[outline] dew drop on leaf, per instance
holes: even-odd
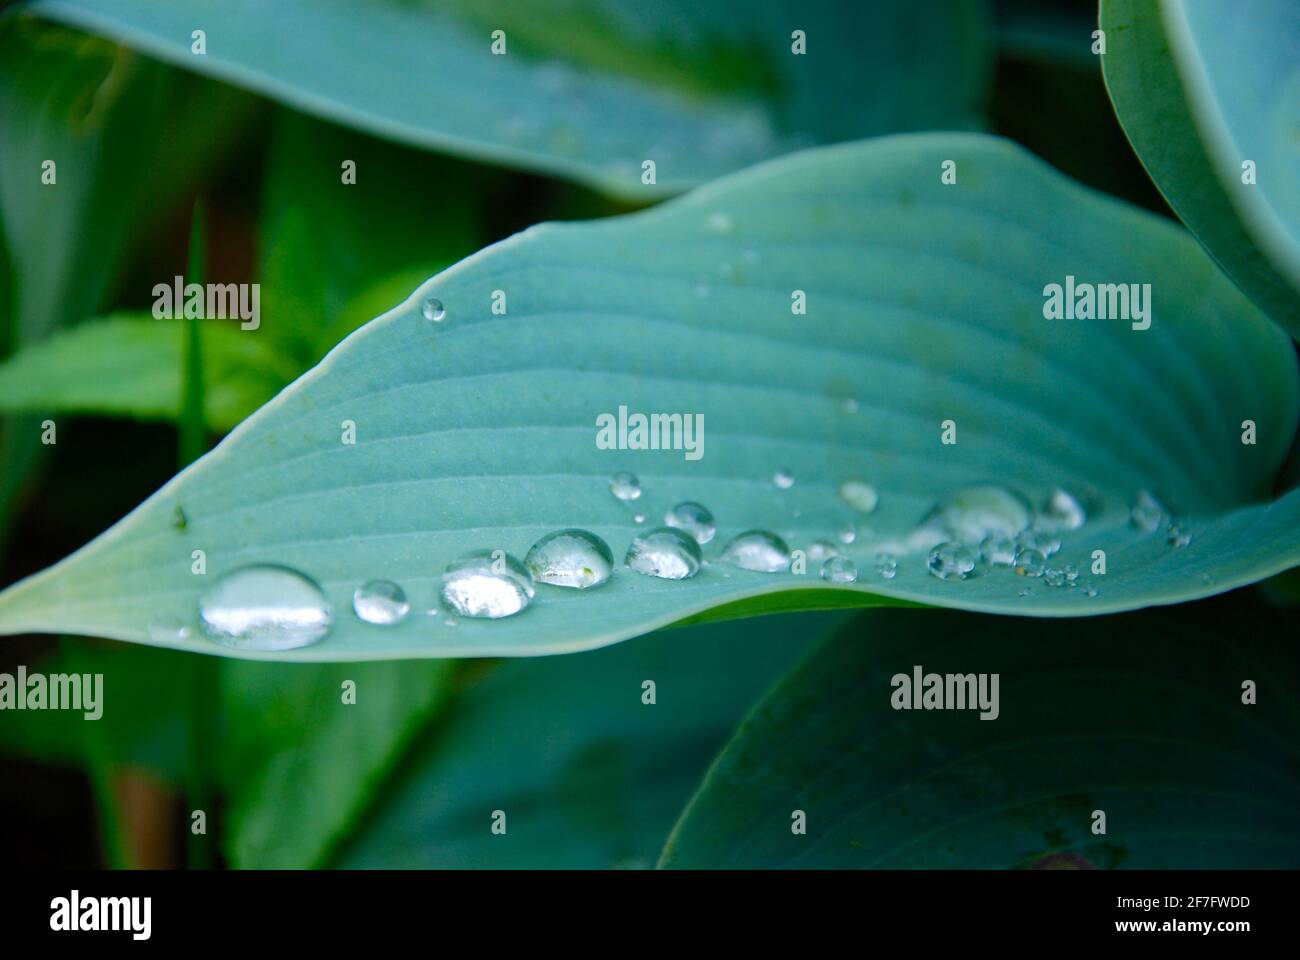
[[[499,551],[476,551],[449,563],[442,577],[441,601],[449,611],[464,617],[494,619],[515,615],[527,608],[535,593],[532,577],[517,558]]]
[[[364,622],[380,625],[391,625],[402,621],[410,611],[410,606],[405,593],[401,586],[391,580],[377,579],[368,582],[357,588],[353,595],[353,608],[357,617]]]
[[[661,527],[634,538],[625,556],[625,562],[629,569],[641,574],[661,579],[678,580],[690,578],[700,570],[702,557],[698,544],[694,538],[674,528]]]
[[[319,586],[307,576],[288,567],[270,564],[258,564],[238,568],[222,575],[199,601],[199,618],[204,632],[210,639],[227,646],[248,650],[281,651],[303,647],[323,639],[332,625],[332,613]]]
[[[547,534],[536,542],[527,553],[524,563],[535,581],[556,586],[584,589],[603,584],[610,579],[613,569],[613,558],[611,550],[604,540],[589,531],[571,528]]]

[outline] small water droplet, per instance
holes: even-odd
[[[355,590],[353,596],[353,608],[357,617],[364,622],[379,625],[389,625],[398,623],[406,617],[411,608],[405,593],[401,586],[390,580],[378,579],[367,582]]]
[[[458,627],[458,621],[452,617],[448,617],[443,620],[443,625],[447,627]]]
[[[192,634],[191,628],[179,618],[168,616],[160,616],[153,619],[148,626],[148,635],[154,642],[168,644],[185,641],[191,638]]]
[[[610,479],[610,491],[618,500],[629,501],[638,499],[642,494],[642,490],[639,480],[636,475],[626,471],[620,471],[612,475]]]
[[[1017,547],[1015,541],[1007,537],[996,536],[987,538],[983,541],[980,547],[980,552],[984,562],[991,566],[1008,567],[1014,564]]]
[[[781,468],[774,474],[772,479],[774,484],[777,488],[782,490],[789,489],[794,486],[795,480],[792,472],[789,469]]]
[[[1061,569],[1064,574],[1067,586],[1072,588],[1078,585],[1079,573],[1077,567],[1072,564],[1067,564]]]
[[[626,566],[637,573],[662,579],[679,580],[693,577],[699,570],[702,558],[699,545],[693,537],[675,528],[661,527],[634,538],[625,556]]]
[[[312,580],[295,570],[280,565],[258,564],[238,568],[221,576],[199,601],[199,617],[204,633],[211,639],[221,644],[246,650],[281,651],[310,645],[325,636],[332,623],[332,613],[319,586]]]
[[[890,554],[883,553],[876,556],[876,573],[884,579],[892,579],[896,576],[897,570],[897,561],[895,557]]]
[[[838,492],[841,499],[850,506],[864,513],[872,513],[878,505],[878,495],[876,489],[871,485],[859,480],[843,481],[839,486]]]
[[[829,542],[824,540],[813,541],[807,548],[806,551],[807,558],[811,561],[818,563],[822,562],[831,557],[839,556],[840,552],[837,547]]]
[[[1027,501],[1020,495],[1000,486],[984,485],[962,488],[938,504],[922,522],[922,526],[933,526],[944,531],[951,541],[969,545],[978,545],[991,536],[1014,538],[1028,527],[1032,518],[1032,511]]]
[[[1086,511],[1078,499],[1062,488],[1056,488],[1050,495],[1037,521],[1037,526],[1044,531],[1072,531],[1081,528],[1087,521]]]
[[[1180,549],[1189,545],[1192,540],[1191,536],[1175,524],[1171,524],[1168,533],[1168,544],[1175,549]]]
[[[855,582],[858,578],[858,569],[851,559],[840,556],[828,558],[823,564],[821,570],[821,579],[837,584],[849,584]]]
[[[637,512],[633,514],[633,519],[636,524],[644,524],[647,518],[645,513],[641,512]]]
[[[701,545],[709,543],[716,535],[716,527],[712,513],[705,507],[697,502],[687,501],[676,505],[665,514],[665,524],[670,527],[686,531]]]
[[[1062,544],[1061,538],[1053,533],[1040,530],[1028,530],[1021,533],[1016,540],[1018,547],[1031,549],[1040,552],[1045,558],[1053,556],[1060,551]]]
[[[1046,559],[1042,552],[1031,547],[1023,547],[1017,551],[1014,564],[1014,571],[1017,575],[1031,577],[1039,577],[1044,575]]]
[[[585,530],[571,528],[550,533],[536,542],[525,557],[525,563],[535,581],[557,586],[584,589],[603,584],[610,579],[613,569],[613,555],[605,540]]]
[[[532,577],[518,559],[504,552],[483,550],[470,553],[448,564],[442,578],[441,600],[448,610],[465,617],[496,619],[514,615],[527,608],[535,593]]]
[[[1043,579],[1047,586],[1055,588],[1065,587],[1066,583],[1066,575],[1062,569],[1053,567],[1047,567],[1043,573]]]
[[[843,525],[837,532],[836,537],[842,544],[849,545],[853,544],[857,538],[857,531],[855,526],[851,521]]]
[[[174,508],[171,524],[176,530],[185,530],[188,525],[188,519],[186,514],[182,507],[178,504]]]
[[[441,322],[445,319],[446,311],[441,301],[431,297],[424,300],[422,306],[422,313],[425,319],[434,322]]]
[[[963,544],[949,541],[935,546],[930,552],[927,558],[927,567],[931,574],[942,580],[965,580],[974,574],[977,563],[975,554]]]
[[[707,222],[709,229],[716,233],[728,233],[732,230],[733,224],[732,218],[726,213],[719,211],[715,211],[709,215]]]
[[[743,569],[759,572],[770,573],[782,572],[788,569],[790,564],[790,551],[785,541],[771,532],[762,530],[751,530],[742,533],[729,542],[722,552],[721,560]]]
[[[1018,592],[1018,596],[1022,598],[1030,596],[1032,591],[1028,588],[1023,588]]]
[[[1100,594],[1098,590],[1092,587],[1087,587],[1084,592],[1088,598],[1094,598]]]
[[[1152,532],[1156,530],[1167,516],[1167,512],[1161,502],[1149,491],[1143,490],[1138,493],[1136,500],[1130,511],[1130,521],[1134,527],[1144,532]]]
[[[840,403],[841,409],[848,414],[855,414],[859,412],[860,408],[860,403],[856,398],[850,397],[844,397]]]

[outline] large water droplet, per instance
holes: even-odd
[[[821,569],[821,579],[836,584],[849,584],[855,582],[858,578],[857,568],[853,561],[845,557],[837,556],[826,559]]]
[[[426,320],[433,322],[441,322],[445,319],[446,311],[441,301],[431,297],[424,300],[421,308],[422,314]]]
[[[773,477],[773,482],[776,487],[783,490],[793,487],[795,480],[793,473],[789,469],[783,468],[776,471]]]
[[[570,528],[551,533],[543,537],[532,546],[525,557],[525,564],[535,581],[557,586],[584,589],[603,584],[610,579],[613,568],[613,555],[607,544],[599,537],[585,530]]]
[[[694,576],[700,568],[702,557],[699,546],[694,538],[674,528],[662,527],[650,531],[633,539],[625,558],[626,565],[635,572],[662,579],[679,580]]]
[[[1086,522],[1086,511],[1078,499],[1062,488],[1056,488],[1050,495],[1037,521],[1037,526],[1046,531],[1072,531],[1081,528]]]
[[[927,567],[931,574],[942,580],[965,580],[974,574],[977,562],[974,552],[962,544],[955,542],[947,542],[935,546],[930,552],[927,558]]]
[[[759,572],[772,573],[788,570],[791,561],[789,547],[781,538],[771,532],[760,530],[751,530],[737,535],[723,550],[721,559],[743,569]]]
[[[865,513],[870,513],[874,511],[878,503],[878,495],[876,489],[871,485],[859,480],[842,481],[838,489],[839,495],[844,502],[855,509]]]
[[[199,617],[204,633],[218,643],[246,650],[281,651],[310,645],[325,636],[332,624],[332,613],[319,586],[309,578],[295,570],[280,565],[260,564],[238,568],[222,575],[199,601]]]
[[[364,622],[379,625],[389,625],[398,623],[406,617],[410,610],[410,604],[402,587],[393,581],[380,579],[367,582],[355,590],[353,596],[353,608],[357,617]]]
[[[535,593],[532,578],[528,571],[514,556],[498,551],[475,551],[450,563],[444,572],[441,599],[447,610],[465,617],[497,619],[517,614],[528,606]]]
[[[630,472],[621,471],[612,475],[610,479],[610,491],[618,500],[629,501],[638,499],[642,494],[642,489],[638,478]]]
[[[1167,512],[1161,502],[1148,491],[1144,490],[1139,492],[1130,512],[1130,520],[1133,526],[1144,532],[1151,532],[1157,529],[1167,516]]]
[[[987,538],[980,544],[980,553],[985,563],[991,566],[1009,566],[1013,565],[1017,548],[1016,542],[1010,538],[997,536]]]
[[[709,543],[715,537],[716,527],[712,513],[704,506],[696,502],[687,501],[678,504],[665,514],[665,522],[667,526],[686,531],[701,545]]]
[[[1024,547],[1017,551],[1013,569],[1017,575],[1032,577],[1039,577],[1043,575],[1045,569],[1046,559],[1042,552],[1031,547]]]
[[[1013,538],[1028,527],[1032,519],[1031,506],[1018,494],[994,484],[962,488],[937,505],[922,522],[922,526],[936,526],[944,531],[952,541],[969,545],[978,545],[991,536]]]

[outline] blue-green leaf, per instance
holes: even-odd
[[[1094,615],[1214,594],[1300,564],[1300,492],[1271,498],[1275,476],[1296,430],[1297,369],[1290,341],[1241,295],[1179,227],[1078,187],[1009,143],[976,135],[918,135],[826,148],[771,162],[648,212],[592,223],[541,226],[488,249],[427,282],[406,302],[362,329],[109,532],[68,559],[0,594],[0,632],[63,630],[230,654],[198,635],[150,637],[151,617],[175,617],[195,628],[198,599],[218,576],[250,563],[286,564],[319,581],[334,612],[333,631],[319,644],[269,656],[316,660],[544,654],[592,648],[755,597],[799,604],[801,592],[827,589],[812,562],[806,573],[754,574],[719,561],[720,547],[743,530],[766,527],[802,548],[855,521],[858,582],[835,587],[868,604],[889,600],[1034,616]],[[710,506],[719,526],[698,577],[668,582],[619,567],[609,584],[583,591],[541,585],[531,607],[508,620],[446,622],[436,610],[445,565],[469,550],[502,550],[520,557],[546,532],[573,525],[596,532],[621,560],[632,539],[685,499]],[[1082,572],[1073,589],[997,568],[961,582],[935,578],[911,533],[936,502],[970,485],[1000,483],[1040,506],[1059,485],[1087,503],[1088,523],[1065,533],[1050,563]],[[1128,319],[1046,319],[1044,288],[1072,276],[1085,283],[1151,283],[1149,330]],[[702,458],[681,449],[601,449],[598,417],[628,412],[703,415]],[[403,585],[417,613],[388,628],[359,622],[350,611],[354,588],[377,576]],[[1157,493],[1177,523],[1145,531],[1130,524],[1130,507],[1143,489]],[[846,479],[874,484],[880,506],[864,517],[836,494]],[[639,474],[645,495],[630,504],[611,496],[609,475],[623,469]],[[897,554],[897,576],[877,574],[877,552]],[[792,314],[793,292],[806,292],[807,314]],[[953,160],[959,182],[945,186],[939,173]],[[796,482],[782,490],[772,477],[787,467]],[[194,550],[206,553],[206,574],[193,574]],[[183,530],[171,523],[179,506],[190,520]]]
[[[758,704],[714,765],[673,832],[660,864],[678,868],[1232,868],[1294,868],[1300,861],[1300,792],[1295,624],[1262,609],[1215,601],[1191,607],[1121,615],[1104,623],[975,617],[937,611],[877,611],[863,614],[813,655]],[[1239,634],[1242,621],[1253,625],[1248,638]]]
[[[576,179],[617,195],[646,198],[708,180],[773,155],[808,145],[893,131],[972,126],[988,85],[991,47],[985,8],[968,0],[938,0],[923,7],[901,0],[850,7],[827,0],[753,0],[739,7],[666,0],[648,4],[624,0],[439,0],[275,0],[37,0],[32,11],[122,40],[167,61],[250,89],[305,111],[409,144]],[[656,162],[655,184],[642,184],[642,163]],[[803,32],[807,53],[794,54],[795,31]]]

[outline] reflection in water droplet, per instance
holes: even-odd
[[[514,557],[501,551],[476,551],[449,563],[442,577],[441,601],[448,610],[465,617],[497,619],[517,614],[527,608],[535,593],[532,578],[527,569]]]
[[[224,645],[246,650],[281,651],[302,647],[316,642],[326,635],[332,623],[332,613],[319,586],[309,578],[295,570],[280,565],[258,564],[235,569],[221,576],[199,601],[199,617],[204,633],[211,639]]]
[[[876,561],[876,573],[884,579],[892,579],[896,576],[897,568],[897,561],[893,555],[886,553],[877,554]]]
[[[1051,494],[1037,521],[1037,526],[1044,531],[1072,531],[1081,528],[1086,522],[1086,512],[1078,499],[1062,488],[1056,488]]]
[[[965,487],[939,503],[922,522],[922,526],[935,527],[945,532],[951,541],[973,546],[979,545],[989,537],[1013,538],[1028,527],[1032,518],[1031,509],[1023,497],[1005,488],[993,485]]]
[[[1044,572],[1046,559],[1041,551],[1028,547],[1024,547],[1017,551],[1014,564],[1014,572],[1018,575],[1030,577],[1041,577]]]
[[[161,616],[153,619],[148,626],[148,633],[151,640],[158,643],[169,644],[189,640],[192,635],[191,628],[178,618],[167,616]]]
[[[665,522],[667,526],[683,530],[695,538],[700,545],[708,544],[716,534],[716,527],[712,513],[704,506],[696,502],[687,501],[680,503],[668,511],[665,516]]]
[[[773,477],[773,483],[779,489],[789,489],[794,485],[795,479],[791,471],[783,468],[777,471]]]
[[[694,538],[674,528],[661,526],[633,539],[625,557],[626,566],[637,573],[662,579],[679,580],[692,577],[699,571],[702,559],[699,545]]]
[[[839,486],[838,492],[841,499],[850,506],[864,513],[872,513],[878,505],[878,495],[876,489],[871,485],[859,480],[843,481]]]
[[[525,557],[525,563],[535,581],[556,586],[584,589],[603,584],[609,580],[613,569],[613,555],[607,544],[599,536],[584,530],[571,528],[550,533],[536,542]]]
[[[378,579],[367,582],[355,590],[353,596],[353,608],[357,617],[364,622],[379,625],[389,625],[397,623],[404,619],[410,611],[410,605],[403,589],[394,581]]]
[[[618,500],[629,501],[638,499],[642,494],[642,489],[638,478],[630,472],[621,471],[612,475],[610,479],[610,491]]]
[[[757,572],[774,573],[788,570],[790,563],[790,550],[786,543],[778,536],[768,531],[758,530],[749,530],[735,537],[723,550],[721,559],[740,568]]]
[[[972,576],[975,571],[977,562],[975,554],[968,547],[956,542],[946,542],[935,546],[930,552],[927,559],[927,567],[931,574],[942,580],[963,580]]]
[[[853,561],[845,557],[837,556],[826,559],[821,569],[821,579],[837,584],[847,584],[855,582],[858,578],[857,568]]]
[[[423,301],[422,308],[422,313],[425,319],[434,322],[441,322],[445,319],[446,311],[441,301],[435,298],[428,298]]]
[[[1165,519],[1167,512],[1161,502],[1148,491],[1144,490],[1139,492],[1130,512],[1130,521],[1134,527],[1144,532],[1154,532]]]

